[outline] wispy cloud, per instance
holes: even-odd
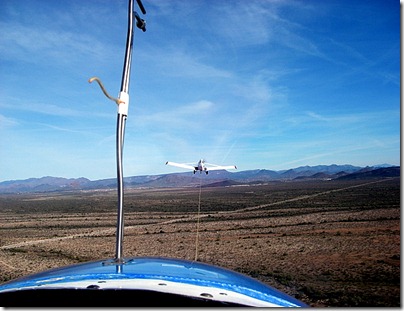
[[[226,70],[218,68],[208,64],[201,59],[201,54],[192,52],[193,53],[188,52],[185,48],[176,46],[178,47],[165,49],[164,50],[153,48],[149,50],[147,54],[145,53],[139,52],[146,63],[156,67],[157,72],[161,75],[168,77],[195,78],[203,79],[218,78],[227,78],[232,77],[232,73]]]
[[[58,106],[59,105],[40,103],[42,104],[29,102],[30,103],[23,103],[19,105],[13,105],[2,103],[0,103],[0,107],[8,109],[17,110],[42,114],[48,115],[65,117],[72,116],[79,116],[83,113],[74,109]]]
[[[17,125],[18,125],[18,121],[13,118],[7,117],[1,114],[0,115],[0,128],[6,128],[13,127]]]
[[[317,112],[311,111],[307,111],[288,116],[286,115],[284,120],[286,121],[285,124],[290,124],[296,126],[303,126],[305,125],[312,126],[319,124],[332,128],[337,126],[342,128],[351,125],[357,126],[362,124],[368,127],[369,124],[379,125],[383,123],[387,123],[388,124],[398,116],[399,111],[392,110],[388,110],[374,111],[353,113],[347,114],[322,114]]]
[[[214,103],[210,101],[206,100],[202,100],[197,102],[193,103],[180,107],[176,108],[173,112],[174,114],[187,115],[185,116],[194,115],[199,115],[206,112],[212,112],[213,106],[214,108]]]
[[[36,62],[38,58],[49,62],[49,58],[56,59],[62,63],[68,63],[76,60],[82,55],[101,58],[105,58],[105,53],[108,49],[105,45],[94,38],[84,33],[75,33],[67,31],[57,31],[39,27],[35,28],[17,24],[4,23],[0,23],[0,28],[2,32],[0,39],[0,52],[3,58],[7,58],[18,59],[25,62]]]
[[[154,131],[164,131],[168,125],[172,132],[174,129],[187,129],[188,132],[199,129],[202,125],[198,120],[204,119],[208,119],[209,115],[213,115],[215,112],[215,105],[212,101],[205,100],[195,102],[174,107],[170,104],[171,109],[167,108],[154,113],[150,113],[146,115],[141,115],[135,116],[136,120],[135,123],[144,126],[153,126]],[[158,128],[154,126],[158,124]]]

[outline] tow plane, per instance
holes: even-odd
[[[204,159],[200,159],[196,166],[186,163],[178,163],[167,161],[165,165],[169,165],[183,168],[192,170],[195,175],[196,171],[200,171],[200,173],[204,172],[208,175],[208,171],[217,170],[237,169],[236,165],[223,166],[207,163]]]

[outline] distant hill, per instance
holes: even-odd
[[[384,178],[389,177],[399,177],[400,175],[400,168],[399,166],[395,166],[393,167],[386,167],[374,169],[367,168],[354,173],[338,177],[337,180],[345,180],[366,179]]]
[[[360,167],[349,165],[334,165],[303,166],[287,170],[276,171],[261,169],[236,172],[229,172],[225,170],[212,171],[207,174],[192,173],[192,172],[151,175],[133,176],[124,178],[124,184],[126,188],[162,188],[185,187],[199,187],[197,186],[211,187],[230,186],[275,181],[329,180],[344,180],[367,179],[394,177],[400,177],[400,167],[384,164],[380,166],[370,167]],[[40,178],[32,178],[24,180],[17,180],[0,182],[0,194],[15,193],[47,192],[100,189],[116,189],[116,178],[96,180],[92,181],[83,177],[75,179],[71,178],[53,177],[47,176]]]
[[[9,181],[1,182],[0,185],[0,193],[30,192],[46,192],[50,191],[73,190],[79,190],[88,187],[92,182],[88,179],[84,178],[70,179],[58,177],[54,177],[46,176],[47,177],[36,178],[32,178],[24,180]]]

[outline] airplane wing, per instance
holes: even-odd
[[[166,164],[167,165],[169,165],[183,168],[191,170],[195,170],[195,167],[191,165],[183,163],[179,163],[171,162],[167,161]]]
[[[205,166],[208,171],[217,170],[223,170],[232,169],[236,169],[238,168],[234,165],[228,166],[222,166],[211,164],[205,163]]]

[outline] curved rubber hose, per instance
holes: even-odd
[[[101,81],[98,77],[93,77],[89,79],[88,82],[91,83],[94,81],[96,81],[99,85],[101,89],[107,98],[108,98],[113,101],[117,104],[125,103],[125,102],[117,98],[110,96],[104,87]]]

